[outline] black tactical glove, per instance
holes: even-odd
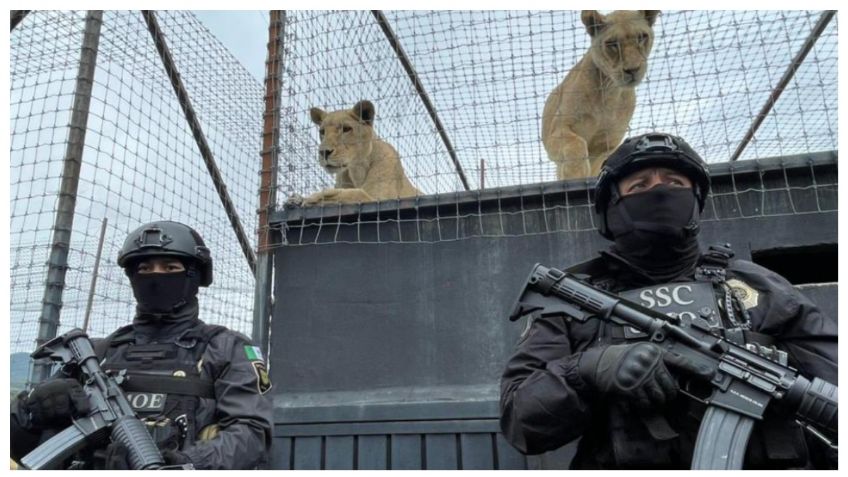
[[[130,463],[128,448],[119,442],[113,442],[106,448],[105,461],[105,469],[114,470],[132,470]],[[165,450],[161,452],[165,466],[182,466],[192,463],[186,454],[182,452],[173,450]]]
[[[193,464],[189,457],[184,453],[180,451],[172,450],[164,450],[162,453],[166,466],[184,466],[188,464]]]
[[[106,447],[104,468],[108,470],[132,470],[130,463],[128,448],[119,442],[113,442]]]
[[[631,344],[613,345],[588,349],[582,353],[578,363],[578,373],[591,389],[601,394],[624,397],[638,408],[645,409],[662,405],[674,399],[679,389],[677,382],[671,375],[665,365],[671,366],[688,374],[693,374],[706,379],[711,372],[700,368],[687,358],[666,352],[656,344],[645,342]]]
[[[32,427],[43,428],[51,427],[58,428],[68,427],[73,416],[86,415],[90,410],[89,401],[80,383],[74,379],[68,378],[60,378],[46,381],[36,386],[26,398],[25,408],[29,414]]]

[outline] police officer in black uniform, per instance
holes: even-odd
[[[129,278],[137,303],[137,312],[132,324],[121,328],[102,340],[92,340],[104,371],[124,374],[122,386],[130,402],[157,442],[168,465],[179,465],[201,469],[241,469],[262,468],[266,464],[272,436],[272,405],[268,394],[271,384],[261,351],[245,336],[221,326],[209,325],[199,319],[197,289],[212,284],[212,258],[200,235],[190,227],[177,222],[160,221],[142,225],[127,237],[117,260]],[[18,460],[51,435],[69,425],[72,417],[88,412],[88,403],[79,382],[72,376],[55,375],[27,394],[22,393],[12,404],[11,457]],[[127,449],[115,443],[103,449],[90,449],[76,460],[85,467],[116,469],[129,469]]]
[[[597,181],[595,202],[600,234],[615,243],[596,258],[568,269],[592,284],[663,313],[690,314],[706,320],[736,344],[753,343],[785,352],[789,363],[807,378],[818,377],[837,384],[837,325],[781,276],[749,261],[733,259],[733,252],[725,245],[702,250],[698,243],[699,219],[711,184],[707,168],[696,152],[681,138],[666,134],[654,133],[629,138],[607,159]],[[677,355],[665,352],[637,330],[599,320],[568,322],[560,318],[531,318],[513,355],[507,363],[501,382],[501,427],[508,442],[524,453],[537,454],[556,449],[580,437],[572,469],[689,469],[704,406],[680,393],[679,376],[696,382],[710,378],[710,373]],[[801,468],[834,466],[833,454],[789,417],[770,412],[756,425],[745,455],[745,468]]]

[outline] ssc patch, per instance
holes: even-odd
[[[260,394],[264,394],[273,387],[265,363],[262,361],[252,361],[251,363],[257,377],[257,389]]]
[[[710,327],[720,326],[720,317],[712,284],[703,282],[674,282],[625,291],[618,294],[622,297],[635,302],[645,307],[669,316],[676,316],[682,320],[692,321],[696,319],[704,319]],[[636,333],[647,336],[635,328],[625,327],[625,335],[632,331],[632,337],[636,337]]]
[[[249,345],[245,345],[244,350],[247,358],[251,361],[263,361],[264,359],[262,355],[261,351],[259,347]]]
[[[726,282],[733,292],[733,293],[746,310],[757,306],[758,302],[759,292],[740,280],[733,278]]]

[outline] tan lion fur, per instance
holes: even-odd
[[[542,115],[542,140],[549,159],[557,163],[557,179],[571,179],[597,175],[605,159],[620,143],[626,132],[636,104],[635,88],[644,77],[647,70],[647,59],[652,47],[654,35],[652,28],[659,10],[616,11],[604,16],[593,10],[583,10],[581,18],[591,38],[591,46],[583,57],[547,98]]]
[[[335,176],[335,187],[323,190],[304,198],[301,205],[312,205],[326,203],[360,203],[422,195],[420,191],[414,187],[405,174],[397,152],[392,146],[378,138],[373,129],[375,109],[370,101],[365,100],[357,103],[350,109],[326,112],[318,108],[311,108],[310,113],[311,120],[318,126],[321,140],[319,148],[319,163],[326,171]]]

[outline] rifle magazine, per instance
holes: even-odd
[[[742,469],[746,448],[755,422],[753,418],[716,406],[709,406],[702,421],[696,441],[691,468],[695,470],[735,470]]]

